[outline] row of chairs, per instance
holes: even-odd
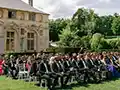
[[[78,64],[77,66],[78,63],[78,61],[74,61],[76,63],[77,63],[76,65],[75,63],[73,67],[72,65],[67,67],[70,67],[68,68],[67,68],[67,72],[59,72],[59,74],[68,74],[62,78],[65,78],[62,80],[67,80],[65,79],[69,76],[70,77],[67,83],[72,83],[76,81],[79,83],[86,83],[90,81],[99,82],[106,79],[110,79],[111,77],[111,72],[107,70],[105,65],[102,64],[98,66],[96,66],[92,68],[87,67],[86,69],[86,67],[82,68],[78,68]],[[17,75],[18,79],[27,81],[31,82],[32,81],[37,83],[38,82],[40,83],[38,84],[42,87],[48,87],[48,80],[44,78],[41,78],[45,75],[48,75],[46,71],[47,71],[49,67],[45,67],[46,70],[45,71],[43,75],[38,74],[36,75],[30,75],[30,73],[26,70],[25,66],[25,62],[24,64],[22,64],[18,66],[19,70],[18,74]],[[61,77],[58,77],[58,84],[55,86],[61,86],[60,80],[61,82]],[[61,62],[63,64],[64,68],[65,69],[66,69],[64,65],[65,62],[67,62],[67,59],[66,61],[62,62],[64,61],[54,62],[57,63]],[[55,83],[54,80],[55,78],[50,79],[54,81],[51,81],[52,85]],[[55,72],[53,73],[54,72],[50,72],[49,76],[51,74],[55,74]],[[73,61],[70,61],[69,64],[72,64],[73,62]],[[48,62],[46,63],[47,62],[42,62],[47,65]],[[15,72],[16,74],[16,71]],[[39,79],[40,78],[42,79]]]

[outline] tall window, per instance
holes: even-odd
[[[9,10],[8,13],[8,18],[16,18],[16,11],[12,10]]]
[[[30,50],[34,50],[34,33],[28,33],[27,36],[27,49]]]
[[[36,14],[34,13],[29,13],[29,20],[35,21],[36,17]]]
[[[21,35],[24,35],[26,33],[24,29],[22,27],[21,29]]]
[[[7,32],[6,43],[6,50],[9,51],[14,51],[14,43],[15,39],[14,41],[15,36],[14,32]]]

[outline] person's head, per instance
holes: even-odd
[[[9,58],[7,54],[4,56],[5,61],[6,60]]]
[[[39,58],[41,57],[41,54],[39,52],[36,57]]]
[[[15,57],[12,55],[10,55],[10,59],[13,59]]]
[[[52,56],[49,61],[49,64],[53,64],[54,62],[55,57]]]

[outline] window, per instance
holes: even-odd
[[[10,10],[8,12],[8,18],[16,18],[16,11]]]
[[[27,36],[27,49],[30,50],[34,50],[34,33],[28,33]]]
[[[21,51],[25,50],[24,49],[24,38],[22,38],[20,39],[20,43]]]
[[[25,31],[22,27],[21,29],[21,35],[24,35],[25,33]]]
[[[14,32],[7,32],[6,43],[6,50],[9,51],[14,51]]]
[[[30,13],[29,16],[29,20],[35,21],[36,18],[36,14],[32,13]]]
[[[20,20],[24,20],[25,18],[25,17],[24,13],[20,13],[19,16],[19,17]]]

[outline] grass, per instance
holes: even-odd
[[[80,85],[76,83],[69,85],[64,89],[58,89],[61,90],[120,90],[120,79],[114,79],[114,80],[103,82],[99,84],[90,84]],[[25,82],[21,80],[20,81],[18,80],[13,80],[9,78],[3,77],[5,76],[0,76],[0,90],[47,90],[45,88],[41,88],[34,85],[34,83]]]
[[[34,83],[30,83],[20,80],[12,80],[11,78],[7,78],[3,76],[0,76],[0,90],[47,90],[45,89],[41,89],[41,88],[34,85]]]

